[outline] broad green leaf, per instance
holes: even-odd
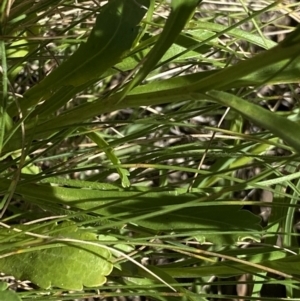
[[[57,184],[61,186],[64,185],[70,187],[83,188],[87,189],[108,190],[120,190],[122,189],[118,186],[113,184],[107,183],[103,183],[95,182],[80,180],[69,179],[56,177],[48,177],[50,178],[46,178],[41,181],[43,183],[48,183]]]
[[[45,244],[40,244],[34,247],[34,240],[32,247],[28,241],[29,236],[22,233],[12,238],[15,233],[11,230],[3,229],[0,230],[0,236],[1,240],[8,241],[2,249],[0,256],[12,251],[16,250],[15,245],[18,244],[16,254],[11,256],[5,257],[0,259],[0,270],[5,273],[11,275],[20,280],[29,280],[42,288],[47,289],[51,287],[57,287],[70,290],[82,290],[83,286],[90,287],[100,286],[107,281],[105,276],[109,275],[113,267],[110,261],[111,257],[111,253],[107,250],[101,247],[84,244],[84,241],[100,242],[95,234],[78,229],[75,225],[66,223],[55,226],[42,228],[32,232],[49,236],[54,238],[53,242],[45,240]],[[55,237],[61,237],[82,240],[82,243],[61,243],[55,242]],[[22,226],[22,230],[30,231],[30,228]],[[21,244],[23,240],[26,241],[26,246]],[[8,248],[11,244],[12,249]]]
[[[38,204],[43,208],[43,204],[64,204],[76,208],[93,212],[107,218],[112,218],[119,221],[117,225],[121,226],[125,223],[133,223],[155,231],[174,232],[179,233],[189,231],[199,240],[231,244],[249,237],[259,241],[261,228],[259,225],[260,218],[247,211],[242,210],[239,205],[224,206],[220,203],[204,202],[202,194],[179,194],[175,191],[145,192],[131,189],[130,191],[102,190],[94,190],[69,188],[32,184],[24,184],[16,187],[16,193],[23,195],[25,199]],[[5,184],[2,182],[0,187]]]
[[[150,0],[139,0],[139,4],[133,0],[110,0],[106,6],[102,8],[98,17],[95,25],[86,43],[82,43],[76,52],[46,77],[41,82],[25,93],[23,101],[20,104],[22,109],[27,109],[41,101],[49,98],[61,89],[81,86],[98,77],[108,69],[121,60],[124,53],[130,49],[138,34],[138,25],[146,12],[145,6],[148,6]],[[16,108],[12,107],[9,112],[12,114],[16,114]]]
[[[16,292],[9,290],[5,290],[7,291],[0,291],[0,300],[7,301],[22,301],[22,299],[18,296]]]
[[[113,246],[115,250],[120,251],[124,253],[129,253],[134,251],[135,250],[133,246],[126,244],[118,243],[118,239],[117,238],[113,236],[104,235],[100,235],[99,234],[98,239],[102,241],[106,241],[115,242],[115,243]],[[123,255],[115,253],[114,256],[117,257],[123,256]]]
[[[1,280],[0,285],[0,291],[3,291],[7,289],[9,285],[8,284],[7,282],[2,282]]]
[[[8,289],[9,285],[7,282],[0,282],[0,300],[9,301],[22,301],[20,297],[18,296],[16,292]]]

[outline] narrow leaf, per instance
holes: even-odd
[[[209,98],[218,102],[224,105],[231,107],[256,124],[270,131],[282,139],[295,149],[298,152],[300,152],[300,139],[299,141],[300,126],[299,124],[289,120],[273,112],[271,112],[253,103],[247,101],[241,98],[229,93],[218,91],[211,91],[206,93]]]
[[[189,20],[196,7],[200,2],[202,0],[172,0],[171,5],[171,12],[164,27],[163,31],[154,46],[148,54],[142,67],[139,71],[135,77],[126,88],[122,94],[121,92],[118,102],[136,85],[142,81],[155,66],[162,57],[175,41],[178,36],[179,36],[185,25]]]
[[[100,134],[96,132],[93,132],[89,133],[88,131],[87,135],[92,141],[96,143],[99,148],[104,151],[107,156],[110,160],[113,165],[118,165],[122,163],[116,155],[112,147],[102,138]],[[129,174],[130,175],[128,170],[124,168],[120,167],[117,167],[116,169],[120,177],[121,181],[123,187],[128,187],[130,186],[130,182],[128,178]],[[86,129],[82,128],[81,130],[86,133]]]
[[[78,49],[68,60],[64,62],[42,81],[31,89],[26,92],[23,100],[20,104],[22,109],[27,109],[41,101],[47,99],[61,88],[70,86],[75,87],[80,86],[98,77],[108,69],[118,62],[122,57],[131,47],[138,34],[138,25],[146,12],[145,6],[148,6],[150,0],[139,0],[140,6],[135,0],[110,0],[106,6],[101,11],[97,18],[96,23],[86,43],[82,43]],[[10,113],[15,114],[17,109],[11,106]]]

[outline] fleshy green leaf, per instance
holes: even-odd
[[[20,280],[29,280],[44,289],[48,289],[52,286],[70,290],[82,290],[83,286],[90,287],[99,286],[106,282],[106,277],[111,271],[113,267],[112,263],[110,262],[111,254],[108,250],[97,246],[84,244],[84,241],[92,241],[99,244],[96,234],[87,232],[79,229],[74,225],[67,223],[56,225],[50,228],[43,227],[39,232],[40,234],[47,235],[53,231],[55,231],[52,237],[61,237],[73,239],[82,240],[82,243],[67,242],[65,243],[49,242],[34,248],[31,252],[29,247],[19,247],[15,255],[5,257],[0,259],[0,270],[5,273],[11,275]],[[8,238],[14,234],[13,230],[2,229],[0,232],[1,239],[9,239],[9,244],[19,243],[23,240],[27,240],[29,236],[21,233],[13,240]],[[0,253],[5,254],[14,250],[6,249]]]

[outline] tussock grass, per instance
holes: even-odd
[[[0,271],[15,277],[8,291],[5,286],[0,294],[6,300],[79,300],[122,299],[135,300],[274,300],[284,298],[299,299],[299,265],[298,218],[300,129],[299,124],[299,24],[300,7],[297,1],[151,1],[143,0],[75,1],[62,0],[37,2],[16,0],[2,2],[0,19],[1,87],[0,183],[2,198]],[[100,259],[114,269],[100,269],[101,279],[90,281],[75,274],[82,268],[82,275],[99,266]],[[54,266],[61,257],[66,273]],[[97,254],[95,262],[82,252]],[[71,249],[74,263],[66,255]],[[43,275],[39,280],[35,277],[40,271]],[[85,268],[78,266],[79,257]]]

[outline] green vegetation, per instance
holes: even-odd
[[[299,4],[287,1],[227,2],[191,0],[121,0],[97,1],[47,0],[41,1],[3,0],[0,7],[0,56],[1,60],[0,117],[0,172],[1,176],[0,271],[15,278],[11,285],[1,282],[0,300],[82,300],[86,298],[101,298],[145,296],[150,300],[183,300],[196,301],[245,299],[250,300],[274,300],[284,298],[300,300],[300,258],[297,228],[298,201],[300,190],[299,169],[300,135],[299,114],[300,50]]]

